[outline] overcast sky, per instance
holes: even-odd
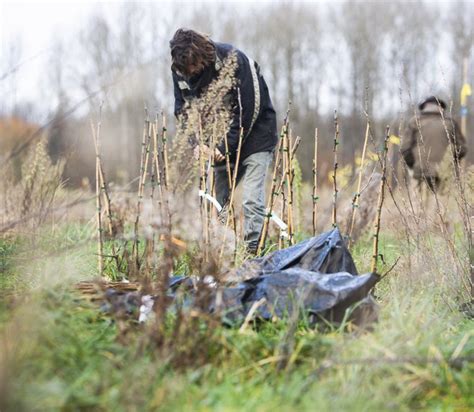
[[[56,38],[63,40],[79,32],[80,28],[84,26],[92,13],[106,11],[114,15],[127,0],[112,0],[106,1],[84,0],[46,1],[38,0],[22,1],[0,0],[0,93],[2,97],[4,107],[8,107],[15,102],[24,101],[37,101],[47,96],[44,72]],[[11,87],[12,82],[1,80],[11,69],[15,69],[15,91]],[[221,3],[226,1],[219,0],[209,1],[181,1],[182,5],[198,3]],[[151,1],[143,0],[139,3],[153,3],[158,4],[165,8],[170,1],[157,0]],[[246,3],[256,3],[250,0],[239,0],[237,8]],[[258,0],[259,5],[268,3],[272,0]],[[327,3],[329,0],[313,0],[314,3]],[[16,50],[12,57],[12,45]]]
[[[28,101],[40,101],[48,96],[45,72],[50,55],[53,49],[54,39],[66,40],[79,32],[93,12],[105,11],[114,15],[126,0],[96,1],[91,0],[41,1],[22,1],[0,0],[0,95],[4,109],[15,102]],[[11,82],[1,80],[10,71],[15,68],[15,89],[12,90]],[[245,3],[255,3],[255,1],[240,0],[235,7],[245,7]],[[334,3],[334,0],[313,0],[312,3]],[[169,1],[156,0],[152,2],[159,4],[164,8]],[[259,0],[258,4],[264,6],[272,0]],[[12,53],[11,45],[16,45],[16,60]],[[184,6],[195,1],[181,2]],[[142,0],[141,3],[152,3]],[[205,3],[213,3],[212,0]]]

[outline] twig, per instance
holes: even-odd
[[[381,274],[380,280],[384,279],[395,267],[398,263],[400,259],[400,256],[399,256],[390,268],[382,275]]]
[[[382,174],[380,183],[380,187],[377,210],[374,226],[373,247],[373,251],[371,267],[371,272],[375,274],[377,269],[378,251],[379,237],[381,216],[384,199],[384,192],[386,180],[386,164],[388,148],[388,143],[390,135],[390,128],[391,127],[387,126],[383,149],[382,160]]]

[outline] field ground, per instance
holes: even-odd
[[[0,246],[2,276],[0,281],[1,305],[0,409],[8,411],[35,410],[190,410],[369,410],[471,410],[474,406],[474,324],[457,309],[468,297],[441,233],[433,226],[420,235],[418,244],[407,246],[391,205],[384,215],[385,223],[380,245],[385,261],[382,273],[400,257],[396,267],[376,286],[375,295],[380,305],[379,320],[370,331],[359,331],[350,325],[311,329],[303,320],[289,337],[289,323],[284,320],[240,331],[206,322],[200,324],[194,335],[158,349],[147,343],[148,329],[130,322],[117,321],[102,313],[71,288],[77,280],[92,277],[96,270],[95,243],[88,241],[94,233],[93,222],[58,224],[36,234],[34,244],[30,237],[20,233],[4,237]],[[368,269],[371,253],[371,236],[366,233],[355,246],[353,255],[360,272]],[[290,354],[283,366],[280,361],[283,352]],[[461,241],[454,226],[453,239]]]

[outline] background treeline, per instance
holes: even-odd
[[[341,165],[352,165],[356,154],[362,147],[367,112],[371,120],[376,140],[382,137],[386,123],[391,125],[393,134],[399,135],[419,100],[428,95],[438,94],[453,104],[452,109],[456,118],[459,111],[459,94],[462,83],[463,57],[469,58],[469,82],[473,83],[472,57],[474,6],[471,1],[446,2],[399,1],[351,1],[322,4],[287,2],[276,2],[251,5],[234,3],[209,4],[173,3],[169,4],[125,3],[119,9],[109,10],[105,4],[95,12],[79,33],[55,33],[43,72],[47,93],[47,101],[23,102],[5,96],[0,106],[0,131],[2,156],[28,138],[31,123],[39,120],[33,114],[47,110],[49,150],[53,158],[67,156],[66,176],[71,184],[79,184],[85,176],[93,178],[95,161],[89,123],[92,115],[96,120],[99,106],[103,100],[102,121],[103,151],[110,178],[123,184],[138,175],[140,144],[145,105],[151,113],[163,110],[169,115],[172,129],[173,94],[168,43],[176,28],[184,26],[206,32],[215,40],[233,43],[259,63],[270,89],[281,123],[290,100],[293,134],[303,136],[299,156],[304,179],[311,176],[312,146],[315,126],[319,128],[321,173],[324,177],[331,167],[331,160],[334,109],[338,110],[341,132],[340,161]],[[2,62],[2,90],[13,93],[17,76],[7,72],[24,58],[12,43],[8,58]],[[471,162],[474,158],[471,134],[474,127],[472,114],[468,120]],[[474,111],[472,98],[469,112]]]

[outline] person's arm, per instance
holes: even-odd
[[[402,138],[402,143],[400,149],[401,154],[405,162],[409,168],[413,168],[415,162],[415,158],[413,153],[413,149],[416,145],[416,141],[415,134],[416,130],[413,126],[413,122],[411,119],[405,129],[404,134]]]
[[[175,72],[172,72],[172,74],[174,90],[175,103],[174,114],[177,119],[180,114],[181,114],[185,103],[182,93],[182,92],[179,86],[179,81],[178,77]]]
[[[229,98],[232,109],[232,119],[227,136],[228,149],[231,156],[235,154],[238,148],[240,136],[240,126],[241,120],[244,131],[244,137],[251,124],[254,111],[255,99],[254,87],[252,74],[249,66],[249,62],[241,53],[237,52],[237,67],[235,72],[236,80],[236,85],[229,93]],[[225,143],[223,140],[218,146],[218,150],[225,156]],[[242,110],[240,110],[239,99],[239,91]]]

